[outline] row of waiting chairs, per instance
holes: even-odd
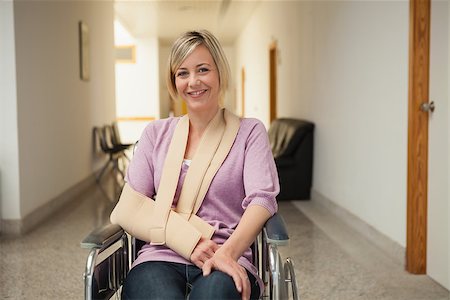
[[[126,153],[126,149],[127,150],[135,144],[122,143],[119,132],[118,127],[116,122],[114,122],[110,125],[106,125],[99,127],[93,127],[93,136],[95,141],[95,145],[99,145],[101,149],[104,154],[108,155],[108,160],[105,164],[96,178],[97,182],[99,182],[107,169],[112,164],[113,171],[117,172],[124,180],[124,171],[120,166],[120,160],[126,159],[128,161],[130,160]]]

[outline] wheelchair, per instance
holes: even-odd
[[[139,249],[146,243],[128,235],[119,225],[108,224],[91,232],[81,243],[82,248],[90,249],[86,264],[84,276],[85,294],[85,300],[120,298],[121,288],[132,262],[136,259]],[[265,288],[262,299],[280,300],[285,299],[299,299],[293,261],[289,258],[283,261],[277,247],[288,245],[289,238],[284,221],[280,215],[276,214],[267,221],[252,247],[253,261],[264,283]]]

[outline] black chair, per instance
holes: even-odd
[[[114,171],[118,172],[124,180],[124,173],[119,164],[119,160],[126,156],[124,151],[128,148],[123,145],[115,145],[112,141],[112,129],[110,125],[106,125],[102,127],[94,127],[93,132],[95,139],[99,142],[102,152],[108,155],[108,160],[96,178],[97,182],[100,181],[104,173],[111,164]]]
[[[115,147],[124,148],[125,151],[135,144],[126,143],[122,143],[118,126],[117,122],[112,122],[111,127],[109,128],[111,131],[111,141],[113,146]],[[124,155],[129,162],[130,160],[128,156],[127,156],[125,152],[124,151]]]
[[[268,133],[271,146],[278,172],[280,184],[280,193],[277,198],[279,200],[305,200],[310,199],[310,194],[312,183],[313,153],[313,142],[314,124],[308,121],[288,118],[281,118],[273,121],[269,129]]]
[[[86,264],[84,276],[85,288],[85,299],[109,299],[115,296],[120,297],[121,288],[131,264],[135,259],[139,250],[145,243],[137,239],[128,236],[120,226],[108,224],[91,232],[81,243],[82,248],[90,249]],[[278,246],[288,245],[289,237],[281,215],[275,214],[267,222],[252,247],[254,264],[263,280],[265,288],[263,299],[282,300],[291,298],[295,300],[299,299],[293,261],[288,257],[284,263],[278,250]]]

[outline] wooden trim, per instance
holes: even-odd
[[[410,34],[409,57],[408,136],[408,168],[407,191],[407,224],[406,271],[416,274],[426,274],[427,243],[427,201],[428,161],[428,113],[420,111],[420,105],[424,102],[428,102],[429,96],[429,55],[430,33],[430,0],[410,0]]]
[[[270,123],[277,118],[277,44],[275,40],[269,47],[269,96],[270,100],[269,109],[270,109],[269,116],[269,121]]]
[[[151,116],[145,117],[147,116],[144,116],[140,117],[117,117],[116,120],[118,122],[132,122],[149,121],[154,121],[155,119],[156,118]]]

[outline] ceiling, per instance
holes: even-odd
[[[188,30],[197,29],[207,29],[214,33],[224,45],[231,45],[243,29],[250,16],[259,3],[259,0],[250,0],[245,1],[229,0],[199,0],[195,1],[189,0],[152,0],[139,1],[125,0],[115,1],[115,11],[116,17],[122,24],[133,36],[142,38],[149,37],[159,37],[161,43],[166,44],[171,44],[176,37],[181,33]]]

